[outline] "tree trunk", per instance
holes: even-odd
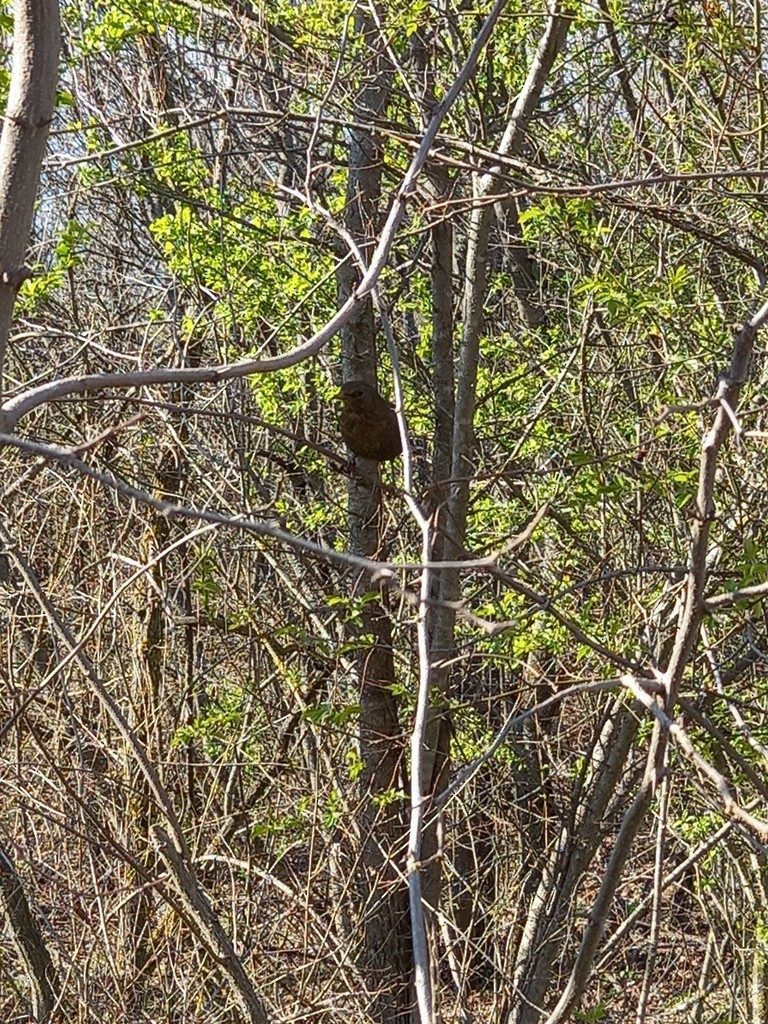
[[[357,668],[360,696],[361,811],[362,873],[359,904],[363,911],[364,953],[362,966],[373,1001],[368,1010],[374,1020],[386,1024],[409,1017],[410,959],[407,893],[401,880],[398,848],[404,835],[403,802],[380,798],[400,786],[403,746],[397,704],[392,687],[395,679],[390,617],[384,603],[379,599],[364,605],[360,634],[368,639],[357,650]],[[369,253],[378,231],[381,193],[381,144],[373,131],[349,127],[349,157],[345,225],[365,255]],[[355,553],[373,557],[381,556],[381,489],[377,463],[359,459],[349,486],[349,549]],[[389,99],[392,73],[377,28],[369,15],[358,9],[354,27],[370,52],[369,75],[359,93],[355,121],[361,125],[384,115]],[[342,363],[344,379],[361,379],[376,385],[378,361],[373,310],[369,300],[342,330]],[[340,304],[346,301],[356,288],[361,272],[350,259],[341,265],[337,274]],[[372,587],[368,573],[359,576],[352,591],[360,598]]]

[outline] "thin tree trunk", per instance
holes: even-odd
[[[24,264],[42,163],[54,110],[60,40],[59,23],[59,6],[57,0],[14,0],[14,21],[13,63],[7,104],[0,137],[0,399],[3,395],[6,352],[17,291],[27,273]]]
[[[410,955],[407,894],[398,871],[402,866],[397,849],[405,835],[402,802],[379,799],[399,785],[404,746],[393,685],[395,679],[390,618],[381,599],[365,603],[360,633],[370,639],[358,650],[357,665],[360,694],[359,738],[362,769],[359,779],[361,790],[360,832],[362,837],[362,874],[358,905],[363,915],[364,951],[362,967],[374,1000],[367,1013],[382,1024],[407,1019],[410,999]],[[381,148],[375,132],[350,127],[345,226],[367,257],[370,253],[379,229],[381,190]],[[381,491],[377,464],[359,459],[348,491],[349,545],[352,552],[372,557],[380,553]],[[357,100],[355,122],[363,125],[383,116],[389,101],[392,73],[371,15],[358,8],[354,29],[365,41],[371,57],[367,67],[367,77]],[[376,385],[378,363],[373,308],[369,299],[341,330],[343,379],[361,379]],[[337,276],[341,305],[352,295],[359,281],[359,271],[351,260],[341,263]],[[369,574],[362,574],[353,587],[355,595],[362,597],[371,587]]]
[[[46,1021],[50,1016],[56,1003],[58,990],[58,979],[40,929],[27,901],[20,878],[8,854],[0,846],[0,920],[5,922],[8,934],[23,966],[29,985],[33,1019],[39,1022]]]

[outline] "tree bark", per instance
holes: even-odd
[[[35,1020],[41,1022],[48,1020],[55,1006],[58,990],[58,978],[37,921],[31,911],[19,876],[8,854],[0,846],[0,920],[5,920],[9,936],[23,965],[30,987],[32,1015]]]
[[[362,873],[359,897],[363,911],[364,953],[362,966],[373,1001],[367,1012],[381,1024],[407,1019],[410,999],[410,954],[407,894],[400,875],[396,849],[404,834],[403,802],[379,799],[400,786],[403,745],[397,702],[392,689],[395,678],[390,617],[381,599],[365,602],[360,633],[368,639],[357,652],[357,670],[360,693],[359,741],[362,766],[360,826],[362,841]],[[379,229],[382,156],[380,142],[374,131],[350,128],[345,226],[366,257],[370,254]],[[348,491],[349,547],[353,553],[376,557],[380,552],[381,490],[377,463],[359,459]],[[355,122],[370,123],[383,116],[389,101],[393,73],[372,17],[359,8],[355,16],[355,31],[371,55],[367,77],[357,98]],[[341,331],[343,376],[377,385],[378,357],[372,304],[368,299]],[[337,276],[341,305],[353,294],[359,282],[359,271],[350,259],[341,264]],[[358,577],[352,592],[359,598],[372,588],[370,577],[366,572]]]
[[[56,0],[14,0],[14,52],[10,86],[0,142],[0,399],[3,395],[7,347],[17,291],[27,274],[24,264],[43,158],[54,111],[60,39],[59,26],[59,6]]]

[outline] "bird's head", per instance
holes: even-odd
[[[358,411],[365,411],[375,405],[377,401],[381,401],[381,397],[373,386],[363,381],[351,380],[344,383],[334,399],[342,403],[348,408]]]

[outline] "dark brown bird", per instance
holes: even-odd
[[[397,417],[391,404],[380,395],[374,387],[361,380],[345,381],[336,397],[343,405],[339,420],[340,432],[348,448],[358,457],[382,462],[394,459],[401,454],[402,446]]]

